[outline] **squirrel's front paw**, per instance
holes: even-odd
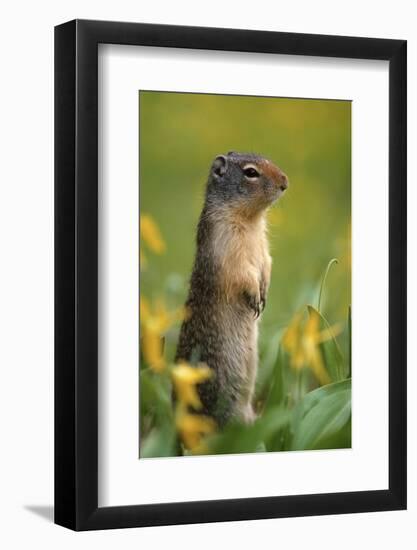
[[[249,307],[254,313],[255,319],[257,319],[260,315],[263,306],[261,298],[259,294],[251,294],[245,290],[244,295],[244,296],[246,303]]]
[[[265,308],[266,304],[266,301],[267,287],[264,279],[261,280],[260,289],[260,299],[261,311],[263,312]]]

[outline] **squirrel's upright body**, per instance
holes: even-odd
[[[257,370],[257,350],[258,318],[265,305],[267,289],[269,285],[271,265],[266,229],[265,211],[282,193],[288,185],[286,176],[269,161],[257,155],[231,153],[215,158],[208,180],[205,204],[199,220],[197,236],[197,249],[187,303],[187,317],[181,328],[177,351],[176,360],[205,363],[214,371],[211,379],[198,387],[204,413],[213,417],[221,427],[232,417],[250,423],[254,418],[252,402]]]

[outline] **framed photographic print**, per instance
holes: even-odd
[[[55,28],[55,522],[75,530],[83,530],[405,509],[406,505],[406,41],[394,40],[76,20]]]

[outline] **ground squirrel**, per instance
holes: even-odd
[[[215,158],[208,177],[204,206],[198,223],[197,249],[186,306],[188,314],[181,328],[175,361],[203,362],[215,372],[210,380],[197,387],[203,407],[203,412],[213,417],[219,426],[223,426],[230,418],[249,423],[255,419],[252,403],[257,369],[257,321],[265,306],[271,271],[271,260],[266,232],[266,209],[279,198],[288,186],[287,176],[270,161],[258,155],[230,152]]]

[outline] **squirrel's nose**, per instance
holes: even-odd
[[[279,186],[284,192],[288,187],[289,183],[288,178],[282,171],[279,177]]]

